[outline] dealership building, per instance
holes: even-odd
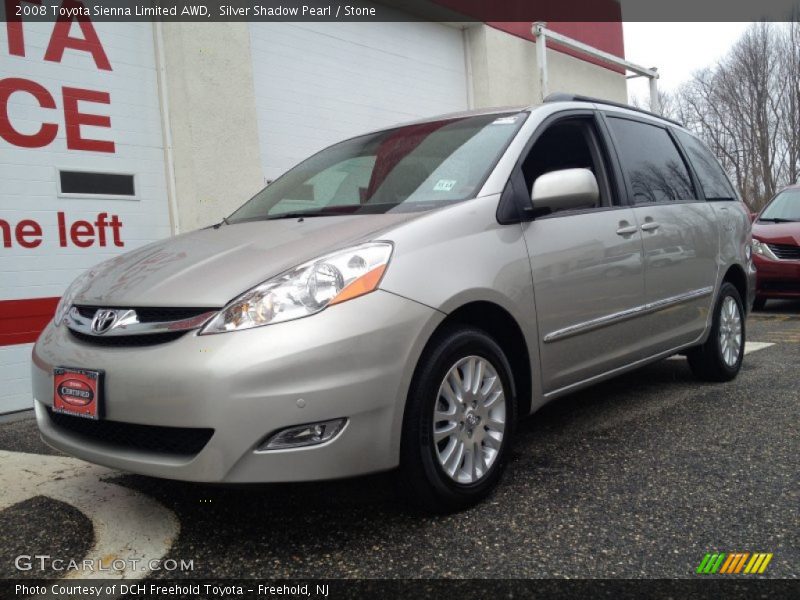
[[[265,184],[313,152],[346,137],[417,118],[487,106],[522,105],[540,101],[536,45],[530,23],[442,23],[405,21],[368,23],[275,22],[176,23],[61,21],[52,24],[23,19],[0,24],[0,123],[0,382],[0,414],[32,407],[29,376],[31,347],[69,282],[91,265],[155,240],[218,222]],[[625,73],[553,44],[547,48],[549,89],[626,101]],[[547,27],[606,52],[623,57],[622,23],[550,23]]]

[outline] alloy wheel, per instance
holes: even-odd
[[[498,456],[502,443],[506,425],[506,398],[501,379],[489,361],[479,356],[469,356],[461,359],[449,369],[440,386],[434,408],[433,423],[433,437],[436,453],[440,466],[451,479],[461,484],[471,484],[480,480],[490,471]]]
[[[738,361],[742,350],[742,319],[738,305],[734,298],[730,296],[726,296],[721,306],[719,333],[720,352],[725,363],[730,367],[734,367]]]

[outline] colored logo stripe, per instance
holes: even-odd
[[[707,553],[701,563],[696,572],[706,574],[713,574],[717,572],[725,557],[725,553]]]
[[[731,553],[728,559],[720,572],[724,574],[731,574],[738,573],[741,569],[745,561],[749,555],[749,553]]]
[[[760,553],[758,554],[754,554],[744,571],[744,573],[749,574],[763,573],[773,554]]]
[[[748,574],[763,574],[773,557],[773,553],[761,553],[735,552],[733,553],[706,553],[696,571],[699,574],[737,574],[741,573]]]
[[[730,568],[734,561],[737,555],[736,553],[730,553],[727,558],[722,567],[719,573],[730,573]]]

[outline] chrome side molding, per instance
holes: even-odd
[[[571,337],[623,321],[655,312],[682,303],[713,294],[714,288],[709,286],[653,302],[572,325],[544,335],[543,342],[548,343]]]

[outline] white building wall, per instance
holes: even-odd
[[[470,26],[466,31],[468,53],[472,74],[474,103],[476,107],[535,104],[541,100],[537,60],[538,45],[534,43],[483,24]],[[548,47],[547,57],[550,91],[581,94],[626,103],[627,87],[624,75],[555,50]]]
[[[249,30],[246,23],[165,23],[162,27],[163,67],[168,113],[166,121],[170,127],[175,184],[176,222],[178,231],[184,232],[218,222],[234,210],[263,186],[254,93]]]
[[[273,179],[311,154],[337,141],[372,130],[432,115],[465,110],[468,105],[468,87],[462,30],[438,23],[416,22],[340,23],[258,23],[250,24],[255,97],[261,143],[261,159],[265,177]]]
[[[79,219],[94,221],[100,211],[120,215],[124,251],[170,235],[163,151],[151,25],[146,23],[96,23],[95,27],[113,71],[98,70],[90,54],[67,49],[61,63],[42,60],[53,25],[45,23],[25,23],[26,57],[0,55],[1,76],[25,78],[44,86],[56,101],[56,109],[41,108],[34,97],[24,92],[13,93],[8,104],[10,122],[19,132],[34,133],[44,121],[58,124],[58,134],[53,142],[42,148],[22,148],[0,138],[0,218],[14,222],[27,218],[36,219],[43,228],[42,244],[34,249],[21,248],[17,244],[0,252],[0,300],[60,295],[68,283],[82,271],[102,260],[118,254],[121,249],[111,244],[101,247],[96,243],[89,248],[59,247],[57,212],[62,210],[70,223]],[[81,126],[83,138],[114,141],[114,153],[67,149],[62,96],[62,87],[73,87],[110,93],[110,103],[80,102],[79,109],[89,113],[110,116],[111,127]],[[137,194],[134,199],[110,199],[106,197],[58,197],[58,169],[134,174]]]

